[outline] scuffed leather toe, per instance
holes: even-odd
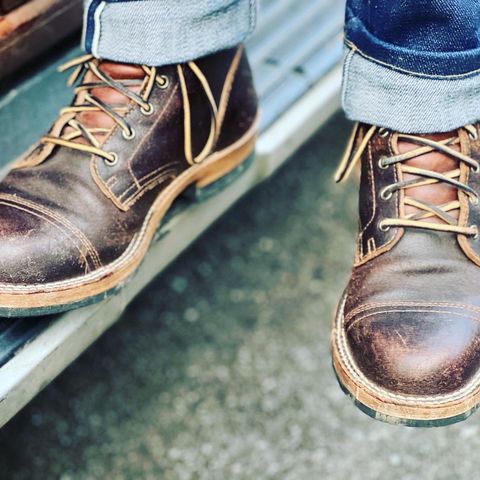
[[[365,310],[351,318],[345,326],[348,346],[351,355],[362,374],[377,386],[398,394],[423,396],[442,395],[453,392],[465,386],[480,369],[480,313],[457,306],[439,306],[405,305],[382,307]]]
[[[52,214],[43,208],[24,203],[19,197],[16,201],[13,197],[11,201],[1,200],[0,206],[0,291],[2,284],[10,286],[21,285],[32,285],[55,281],[67,280],[83,274],[97,267],[98,261],[87,240],[74,226],[67,223],[62,218]]]

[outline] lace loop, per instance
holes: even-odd
[[[477,238],[479,234],[477,226],[460,225],[458,219],[450,213],[459,210],[461,206],[459,199],[440,205],[436,205],[424,200],[419,200],[408,195],[409,190],[427,185],[444,184],[456,188],[459,193],[465,194],[473,205],[479,205],[479,194],[472,188],[461,180],[461,167],[445,172],[440,172],[407,165],[406,162],[425,154],[436,151],[444,154],[458,161],[460,165],[465,165],[475,172],[480,172],[480,162],[454,148],[461,143],[458,136],[439,141],[434,140],[415,135],[398,133],[396,138],[418,146],[403,153],[398,153],[389,157],[382,156],[378,162],[379,169],[386,169],[391,166],[397,166],[401,174],[409,174],[416,177],[408,180],[402,179],[383,188],[380,193],[380,197],[386,201],[390,200],[395,192],[403,191],[401,199],[404,205],[416,208],[419,212],[407,214],[397,218],[385,218],[378,226],[383,232],[391,228],[417,228],[461,234]],[[384,136],[385,129],[379,129],[374,126],[369,128],[364,134],[357,150],[353,149],[358,128],[356,124],[346,153],[337,171],[335,178],[340,181],[347,177],[361,158],[370,141],[375,134]],[[478,138],[477,128],[473,125],[466,125],[464,129],[472,140]],[[441,219],[442,223],[427,221],[433,218]]]
[[[124,115],[129,109],[128,105],[109,105],[91,93],[96,88],[110,88],[120,93],[140,108],[146,114],[153,114],[153,105],[148,101],[155,84],[164,89],[169,86],[169,79],[164,75],[157,75],[157,69],[153,67],[141,66],[146,76],[142,79],[135,79],[115,80],[99,68],[97,59],[90,55],[84,55],[66,63],[59,68],[59,72],[74,69],[67,82],[71,86],[77,82],[81,82],[75,89],[76,96],[83,94],[82,103],[72,105],[61,110],[60,115],[73,117],[66,122],[65,127],[70,127],[71,131],[58,136],[52,135],[46,135],[41,139],[41,143],[61,146],[96,155],[102,158],[110,165],[115,165],[119,157],[114,153],[105,151],[95,135],[105,135],[111,132],[111,128],[93,128],[85,126],[75,116],[80,113],[93,112],[106,114],[122,130],[122,134],[125,139],[130,140],[136,135],[133,129],[125,119]],[[88,70],[94,74],[98,81],[88,82],[83,81]],[[141,94],[136,93],[128,87],[137,87],[141,89]],[[78,142],[81,138],[84,142]]]

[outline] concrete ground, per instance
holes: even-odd
[[[332,312],[345,283],[351,265],[356,224],[356,182],[335,186],[331,179],[350,127],[339,115],[317,134],[275,177],[242,200],[130,306],[122,320],[54,382],[0,432],[0,476],[1,480],[86,479],[245,480],[376,479],[478,479],[480,439],[480,413],[458,426],[425,430],[391,426],[374,421],[355,408],[338,388],[330,364],[328,340]]]

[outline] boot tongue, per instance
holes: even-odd
[[[145,72],[141,66],[116,63],[104,61],[99,63],[100,70],[115,80],[121,82],[123,80],[140,80],[139,84],[145,77]],[[111,128],[115,125],[115,121],[106,113],[98,111],[80,112],[75,118],[88,129],[99,128]],[[90,95],[100,100],[104,103],[110,106],[124,106],[128,108],[130,101],[127,97],[120,92],[110,87],[101,87],[99,88],[92,88],[89,92]],[[83,83],[92,83],[101,81],[93,72],[88,71],[85,76]],[[75,100],[75,104],[83,104],[86,92],[80,92]],[[141,86],[127,86],[127,88],[133,92],[137,93],[141,90]],[[105,135],[101,134],[95,134],[96,137],[100,142]],[[85,143],[85,139],[80,138],[76,141],[80,143]],[[122,115],[124,113],[118,112]]]
[[[413,199],[427,202],[438,206],[458,199],[458,189],[445,183],[440,182],[438,183],[412,188],[405,190],[405,194]],[[441,152],[433,151],[405,162],[403,164],[440,173],[445,173],[459,167],[459,161]],[[457,136],[457,132],[448,132],[421,136],[436,141],[440,141]],[[404,153],[410,150],[418,148],[418,145],[405,141],[398,140],[398,149],[399,153]],[[405,204],[405,215],[414,214],[421,212],[416,208]],[[430,217],[428,221],[434,223],[444,223],[443,220],[437,217]],[[404,173],[404,179],[407,180],[420,178],[415,175]],[[448,213],[454,218],[458,218],[459,214],[459,210],[453,210]],[[452,148],[459,150],[459,145],[451,145]]]

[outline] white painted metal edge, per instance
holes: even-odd
[[[321,127],[340,107],[340,98],[339,94],[342,75],[342,67],[338,66],[323,78],[298,101],[277,121],[266,131],[261,136],[257,145],[257,161],[265,166],[264,178],[267,178],[278,168]]]
[[[339,94],[341,78],[341,68],[336,68],[309,91],[272,126],[260,136],[257,148],[257,156],[252,166],[234,183],[213,198],[200,204],[196,204],[174,217],[166,227],[168,233],[150,249],[146,259],[135,276],[120,294],[99,304],[64,314],[40,335],[18,352],[16,356],[0,369],[0,426],[2,426],[58,375],[119,318],[124,309],[136,294],[141,290],[235,202],[256,185],[267,178],[289,158],[339,107]]]

